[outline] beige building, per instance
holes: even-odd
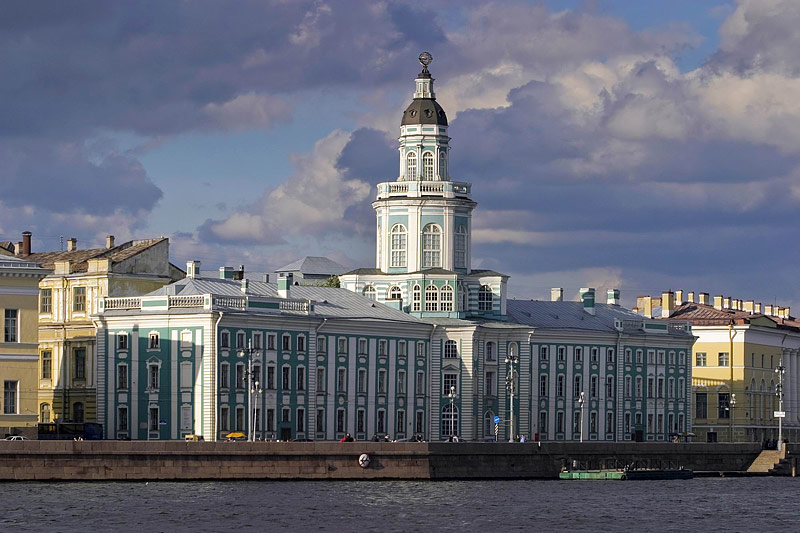
[[[699,441],[740,442],[761,442],[778,439],[780,412],[783,436],[793,442],[800,438],[800,322],[791,316],[788,308],[718,295],[711,297],[707,294],[679,291],[662,293],[661,297],[639,297],[637,306],[643,315],[691,321],[693,332],[698,338],[694,345],[692,363],[693,427]],[[779,392],[783,394],[783,405],[779,401]],[[783,379],[782,391],[780,390],[781,374]]]
[[[139,296],[184,277],[183,271],[169,263],[169,242],[167,238],[130,241],[116,246],[113,236],[108,236],[105,248],[79,250],[76,239],[68,239],[67,250],[51,252],[32,252],[31,247],[31,233],[25,232],[21,243],[17,245],[18,257],[38,263],[53,272],[39,282],[38,323],[39,360],[38,371],[38,413],[40,422],[64,421],[87,422],[96,421],[96,328],[92,317],[98,310],[100,300],[105,297]]]
[[[0,437],[18,433],[20,428],[36,425],[38,416],[37,398],[38,338],[37,323],[38,285],[48,272],[35,262],[0,254],[0,370],[0,385],[2,392],[0,399]]]

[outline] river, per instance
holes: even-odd
[[[140,531],[324,531],[572,531],[768,531],[800,531],[797,502],[800,480],[789,478],[700,478],[689,481],[442,481],[438,482],[386,481],[343,481],[139,482],[45,483],[25,482],[0,484],[0,531]]]

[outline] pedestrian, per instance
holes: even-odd
[[[520,438],[520,442],[522,443],[526,443],[527,441],[526,435],[524,434],[522,434]]]
[[[354,440],[350,433],[346,433],[346,435],[339,441],[342,442],[353,442]]]

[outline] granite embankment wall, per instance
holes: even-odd
[[[387,443],[360,442],[352,443],[222,442],[52,441],[0,441],[0,480],[158,480],[223,479],[473,479],[556,478],[562,465],[573,460],[590,467],[648,461],[654,466],[669,463],[698,471],[727,472],[744,472],[760,452],[759,444],[553,443],[534,444],[484,443]],[[358,458],[365,452],[371,460],[368,468],[360,468]]]

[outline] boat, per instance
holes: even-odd
[[[559,473],[559,479],[566,480],[666,480],[689,479],[693,479],[693,471],[685,469],[624,469],[571,470],[564,470]]]

